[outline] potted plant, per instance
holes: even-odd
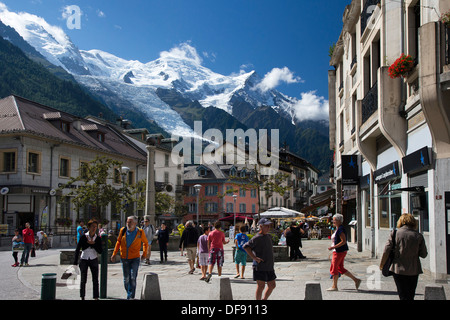
[[[409,55],[402,54],[389,68],[388,73],[389,71],[389,76],[393,79],[401,77],[406,77],[413,68],[414,66],[414,62],[413,58]]]

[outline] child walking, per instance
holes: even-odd
[[[236,267],[236,274],[235,278],[239,278],[244,279],[244,275],[246,264],[247,256],[247,252],[243,249],[243,245],[249,241],[249,237],[245,234],[246,230],[246,226],[244,225],[240,227],[240,233],[237,234],[234,241],[235,241],[236,248],[235,257],[234,256]],[[241,273],[239,273],[239,264],[241,264]]]
[[[208,236],[210,232],[210,228],[211,227],[207,226],[203,228],[203,235],[200,236],[198,240],[197,246],[197,250],[199,257],[199,265],[201,268],[202,278],[201,276],[200,280],[205,280],[207,277],[208,261],[209,257],[208,242]]]

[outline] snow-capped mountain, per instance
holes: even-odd
[[[181,136],[195,136],[193,129],[178,112],[157,94],[158,89],[176,90],[186,101],[198,102],[203,108],[213,107],[223,110],[249,127],[255,126],[255,122],[243,122],[242,117],[254,111],[272,109],[270,118],[278,125],[289,126],[286,130],[286,140],[297,140],[298,147],[293,149],[303,148],[304,143],[295,137],[300,134],[299,126],[306,109],[300,110],[305,101],[289,97],[270,87],[262,86],[266,77],[262,77],[254,71],[230,75],[221,75],[203,66],[202,60],[194,47],[187,43],[183,43],[176,47],[161,53],[158,59],[146,63],[134,60],[126,60],[101,50],[80,50],[60,27],[50,25],[44,19],[31,14],[10,12],[5,5],[0,2],[0,20],[6,25],[15,29],[22,38],[51,63],[65,70],[115,112],[127,116],[127,110],[135,112],[148,120],[152,120],[167,132]],[[249,118],[264,119],[266,117],[252,114]],[[308,99],[316,99],[316,95],[308,93]],[[323,101],[312,101],[317,105],[324,106]],[[323,121],[319,126],[327,126],[327,122]],[[284,120],[273,119],[274,115]],[[316,158],[322,157],[317,153]]]
[[[178,90],[183,96],[192,100],[198,100],[201,105],[205,107],[213,106],[233,114],[232,100],[241,99],[255,108],[264,105],[273,106],[275,110],[289,117],[294,123],[295,117],[291,107],[297,102],[295,98],[288,97],[275,90],[270,90],[263,92],[255,88],[262,79],[255,71],[236,75],[226,76],[216,73],[201,65],[201,60],[194,47],[186,43],[166,52],[162,52],[159,59],[146,63],[125,60],[100,50],[80,51],[61,28],[48,24],[44,19],[28,13],[12,13],[4,5],[0,5],[0,17],[3,23],[15,29],[22,37],[51,63],[61,67],[74,76],[76,80],[97,94],[106,98],[113,93],[132,105],[130,107],[141,111],[167,131],[185,134],[191,134],[191,128],[186,125],[179,115],[158,97],[155,92],[159,88],[172,88]]]

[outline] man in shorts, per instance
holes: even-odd
[[[266,218],[262,218],[258,223],[259,229],[259,233],[247,242],[243,247],[253,260],[253,280],[257,281],[256,296],[256,300],[267,300],[276,286],[275,280],[276,276],[274,270],[274,261],[272,240],[270,235],[268,233],[272,222]],[[263,297],[263,292],[267,283],[267,287]]]
[[[208,268],[208,275],[204,281],[209,282],[211,278],[214,265],[217,263],[218,275],[220,277],[222,273],[222,268],[224,261],[224,252],[223,245],[228,243],[230,240],[225,240],[225,236],[224,232],[220,230],[221,226],[220,220],[214,224],[214,230],[208,234],[208,240],[209,255]]]

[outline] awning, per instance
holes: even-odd
[[[292,218],[302,216],[304,216],[304,214],[300,212],[290,209],[282,207],[274,207],[264,212],[259,214],[261,216],[259,217],[274,218]],[[256,217],[257,215],[253,216]]]
[[[254,219],[249,216],[246,216],[237,214],[236,217],[236,221],[245,221],[246,218],[248,221],[252,221]],[[219,221],[234,221],[234,215],[230,215],[223,218],[220,218]]]

